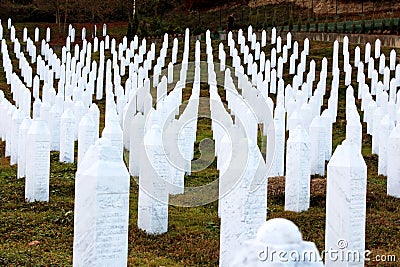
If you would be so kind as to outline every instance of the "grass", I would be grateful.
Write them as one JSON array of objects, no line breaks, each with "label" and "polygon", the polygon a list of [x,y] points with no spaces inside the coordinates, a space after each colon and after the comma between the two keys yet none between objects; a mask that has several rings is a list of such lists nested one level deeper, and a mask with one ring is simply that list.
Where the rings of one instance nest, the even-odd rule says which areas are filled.
[{"label": "grass", "polygon": [[[24,198],[24,179],[16,179],[17,166],[9,166],[9,159],[4,157],[4,142],[0,142],[0,241],[0,266],[72,266],[72,257],[74,194],[74,178],[77,164],[63,164],[58,162],[58,153],[51,152],[50,202],[46,203],[25,203]],[[128,260],[130,266],[218,266],[219,250],[219,229],[220,221],[217,214],[218,205],[215,201],[200,207],[189,208],[169,206],[169,232],[158,236],[149,236],[137,228],[137,215],[138,187],[133,178],[131,180]],[[379,254],[393,254],[400,258],[400,211],[399,200],[386,195],[386,177],[377,175],[377,156],[370,154],[371,139],[364,134],[362,152],[368,168],[367,216],[366,231],[366,248],[372,251],[372,256]],[[297,213],[284,211],[284,177],[269,178],[268,197],[268,219],[280,217],[290,219],[299,226],[305,240],[314,241],[320,251],[324,249],[326,176],[322,177],[312,177],[310,207],[308,211]],[[339,93],[338,122],[333,125],[333,147],[338,146],[345,137],[345,88],[341,81]],[[216,179],[218,175],[215,159],[208,168],[186,177],[185,186],[197,186],[207,184]],[[327,56],[329,64],[332,53],[332,44],[311,42],[310,57],[316,60],[318,70],[322,58]],[[211,138],[210,120],[205,116],[198,120],[198,130],[195,148],[195,159],[200,159],[199,142],[206,138]],[[0,75],[0,86],[10,100],[9,86],[5,84],[4,75]],[[188,100],[190,92],[190,86],[183,90],[183,99]],[[207,86],[202,84],[201,96],[208,97]],[[100,110],[104,113],[104,100],[98,103]],[[377,262],[367,262],[368,266],[380,265]],[[398,266],[387,262],[379,266]],[[389,48],[382,48],[383,52],[388,56]],[[328,78],[327,87],[329,96],[330,81]],[[288,81],[293,77],[285,75],[285,80]],[[354,46],[350,45],[349,50],[354,52]],[[192,50],[189,58],[194,59]],[[213,42],[215,53],[217,43]],[[220,96],[225,102],[225,95]]]}]

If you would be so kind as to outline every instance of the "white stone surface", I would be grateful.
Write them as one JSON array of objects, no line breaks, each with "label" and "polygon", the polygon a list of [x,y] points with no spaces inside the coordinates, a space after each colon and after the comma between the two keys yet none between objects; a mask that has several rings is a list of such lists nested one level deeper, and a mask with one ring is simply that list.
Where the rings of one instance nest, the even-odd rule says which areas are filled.
[{"label": "white stone surface", "polygon": [[372,154],[378,154],[379,152],[379,135],[380,123],[383,117],[382,110],[380,107],[377,107],[374,111],[372,115],[372,129],[371,133],[372,137]]},{"label": "white stone surface", "polygon": [[18,163],[17,161],[18,167],[17,174],[17,178],[21,178],[25,177],[26,173],[26,168],[27,160],[26,162],[27,144],[27,134],[32,122],[33,121],[29,118],[25,118],[22,122],[19,129],[18,144],[19,144],[18,149]]},{"label": "white stone surface", "polygon": [[20,109],[16,109],[13,114],[12,118],[11,119],[11,128],[10,137],[11,141],[10,160],[10,165],[14,165],[17,163],[18,159],[19,143],[18,144],[19,138],[19,129],[22,122],[24,118],[25,117],[23,113]]},{"label": "white stone surface", "polygon": [[311,148],[311,160],[310,158],[311,167],[310,165],[312,175],[317,174],[323,176],[325,173],[325,160],[326,148],[325,144],[326,128],[321,118],[318,114],[312,121],[309,128]]},{"label": "white stone surface", "polygon": [[322,112],[321,116],[323,125],[324,123],[325,125],[326,133],[325,146],[326,144],[325,156],[325,160],[329,161],[331,157],[332,153],[332,121],[331,123],[332,114],[330,109],[326,109]]},{"label": "white stone surface", "polygon": [[[164,148],[168,156],[168,160],[170,164],[169,176],[168,183],[168,190],[171,195],[175,195],[184,193],[185,160],[183,155],[179,148],[179,144],[183,136],[179,132],[181,129],[181,123],[177,120],[173,120],[167,127],[163,133],[163,140]],[[202,144],[200,144],[200,150]],[[201,153],[203,154],[203,150]]]},{"label": "white stone surface", "polygon": [[86,114],[82,119],[80,122],[78,129],[78,166],[81,164],[87,151],[91,145],[94,145],[98,137],[96,131],[95,123],[94,122],[92,118],[93,117],[88,114]]},{"label": "white stone surface", "polygon": [[153,125],[145,135],[144,138],[144,145],[141,154],[143,155],[140,161],[139,188],[138,211],[138,225],[139,229],[143,230],[147,233],[152,234],[161,234],[167,232],[168,228],[168,207],[169,193],[167,189],[166,177],[169,170],[166,156],[162,149],[161,130],[157,125]]},{"label": "white stone surface", "polygon": [[358,112],[356,109],[355,104],[354,107],[347,113],[349,113],[346,125],[346,139],[354,143],[354,144],[357,148],[357,149],[361,154],[362,148],[362,126],[360,121],[360,117]]},{"label": "white stone surface", "polygon": [[49,113],[51,118],[49,125],[49,127],[51,134],[51,150],[54,151],[59,151],[60,149],[60,134],[61,118],[63,111],[62,103],[60,106],[60,103],[55,103],[51,108]]},{"label": "white stone surface", "polygon": [[308,210],[310,201],[310,176],[311,164],[310,160],[311,156],[311,147],[309,135],[301,126],[298,126],[294,129],[289,131],[289,138],[287,142],[286,159],[287,163],[286,168],[285,195],[285,210],[298,212]]},{"label": "white stone surface", "polygon": [[[358,251],[362,257],[359,262],[355,259],[351,259],[344,261],[335,261],[328,257],[325,262],[326,266],[364,266],[365,232],[366,206],[367,167],[361,154],[352,142],[345,140],[342,144],[337,147],[328,165],[326,204],[325,251],[331,250],[350,251]],[[340,247],[345,243],[345,247]]]},{"label": "white stone surface", "polygon": [[137,113],[134,117],[131,123],[130,128],[131,126],[130,137],[129,160],[129,171],[132,176],[139,176],[140,170],[140,161],[143,143],[144,133],[145,118],[141,113]]},{"label": "white stone surface", "polygon": [[387,176],[388,162],[388,155],[389,157],[388,151],[390,146],[392,146],[392,145],[389,141],[389,137],[394,127],[395,126],[393,120],[388,116],[390,115],[385,115],[380,123],[379,138],[379,147],[378,168],[378,175],[383,175]]},{"label": "white stone surface", "polygon": [[130,177],[123,161],[120,157],[117,148],[113,147],[110,141],[103,138],[97,141],[88,151],[76,174],[75,195],[74,222],[73,261],[73,266],[126,266],[128,255],[128,232],[129,210],[129,199]]},{"label": "white stone surface", "polygon": [[219,266],[229,266],[236,252],[240,247],[241,242],[246,240],[255,238],[257,230],[266,219],[266,204],[267,174],[264,162],[258,147],[250,142],[246,138],[242,138],[234,142],[232,153],[233,157],[225,171],[221,174],[222,184],[219,202],[221,206],[220,254],[220,259]]},{"label": "white stone surface", "polygon": [[102,137],[106,138],[110,140],[113,146],[114,146],[118,149],[121,160],[123,157],[123,132],[119,123],[115,120],[110,120],[106,125],[102,132]]},{"label": "white stone surface", "polygon": [[303,241],[301,233],[298,227],[292,222],[286,219],[280,218],[276,218],[266,221],[260,228],[255,239],[246,241],[241,244],[240,249],[235,252],[235,255],[229,266],[236,267],[250,267],[266,266],[270,267],[277,266],[292,266],[296,267],[305,266],[322,267],[323,263],[315,244],[312,242]]},{"label": "white stone surface", "polygon": [[286,144],[285,135],[286,131],[285,130],[285,111],[283,105],[277,105],[275,109],[274,125],[275,135],[274,144],[275,142],[275,160],[272,166],[273,170],[270,171],[276,176],[283,176],[285,168],[284,169],[285,157],[285,142]]},{"label": "white stone surface", "polygon": [[94,123],[94,129],[96,137],[97,140],[99,138],[99,134],[100,112],[98,107],[94,102],[92,105],[91,103],[89,110],[88,109],[88,114],[91,115],[92,119]]},{"label": "white stone surface", "polygon": [[400,159],[400,124],[398,123],[396,127],[392,130],[388,140],[388,144],[390,144],[387,149],[387,194],[395,197],[400,198],[400,163],[399,165]]},{"label": "white stone surface", "polygon": [[49,201],[49,187],[50,165],[50,147],[51,139],[49,130],[46,122],[40,119],[34,119],[27,133],[27,142],[29,145],[26,151],[26,159],[27,157],[26,166],[25,191],[25,198],[28,202],[41,201]]},{"label": "white stone surface", "polygon": [[130,147],[130,143],[131,135],[133,129],[131,127],[132,121],[137,111],[136,108],[136,94],[134,94],[130,99],[128,103],[125,107],[123,113],[124,113],[123,122],[123,138],[124,148],[128,149],[129,151]]},{"label": "white stone surface", "polygon": [[75,118],[73,113],[71,109],[66,109],[61,117],[60,132],[60,162],[69,163],[73,163],[74,161],[75,133],[76,124],[75,126]]}]

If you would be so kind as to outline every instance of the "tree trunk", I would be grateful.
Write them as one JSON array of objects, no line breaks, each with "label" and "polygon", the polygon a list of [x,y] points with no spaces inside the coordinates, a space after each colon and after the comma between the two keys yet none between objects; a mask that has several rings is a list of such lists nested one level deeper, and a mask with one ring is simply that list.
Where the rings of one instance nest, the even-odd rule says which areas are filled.
[{"label": "tree trunk", "polygon": [[64,36],[65,34],[65,30],[67,21],[68,13],[68,0],[66,0],[65,3],[64,18],[63,33]]}]

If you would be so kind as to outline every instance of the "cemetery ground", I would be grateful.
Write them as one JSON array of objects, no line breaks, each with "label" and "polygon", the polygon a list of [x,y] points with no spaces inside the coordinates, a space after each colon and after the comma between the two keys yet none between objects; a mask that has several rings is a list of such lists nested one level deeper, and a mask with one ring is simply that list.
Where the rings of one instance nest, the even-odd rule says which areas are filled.
[{"label": "cemetery ground", "polygon": [[[74,208],[74,184],[76,164],[66,164],[58,162],[58,154],[51,151],[50,190],[50,201],[46,203],[25,203],[24,198],[24,179],[16,179],[17,167],[9,165],[9,158],[4,158],[4,142],[0,142],[0,265],[9,266],[72,266],[72,256]],[[137,219],[138,186],[131,177],[128,264],[134,266],[217,266],[219,257],[219,231],[218,202],[213,202],[204,206],[187,208],[170,206],[168,232],[158,236],[148,235],[138,229]],[[366,223],[366,249],[371,250],[371,259],[375,255],[395,255],[400,261],[400,210],[398,199],[386,195],[386,177],[377,175],[377,155],[371,155],[371,138],[364,133],[362,152],[368,168],[368,179]],[[284,177],[271,178],[268,182],[268,206],[267,215],[268,219],[280,217],[290,219],[300,228],[304,240],[315,242],[320,252],[324,249],[325,223],[326,177],[313,176],[311,180],[311,190],[310,209],[304,213],[284,212],[284,194],[285,182]],[[345,139],[345,87],[342,80],[339,91],[338,119],[333,128],[333,149]],[[185,178],[185,186],[198,186],[219,178],[215,161],[206,169]],[[333,43],[310,42],[310,58],[314,58],[318,66],[325,55],[330,63]],[[212,136],[209,118],[200,118],[198,124],[197,140],[195,147],[195,158],[199,156],[198,145],[203,138]],[[3,70],[0,66],[0,86],[10,101],[11,94],[3,74]],[[367,266],[398,266],[398,263],[378,262],[367,262]],[[184,99],[189,97],[190,84],[184,91]],[[203,84],[201,94],[207,96],[208,88]],[[104,101],[97,102],[100,110],[104,111]],[[191,43],[191,54],[189,58],[193,58],[194,43]],[[382,48],[383,52],[388,56],[390,48]],[[204,44],[202,42],[202,59],[205,59]],[[351,45],[348,50],[353,51],[355,46]],[[329,78],[326,87],[331,88]],[[217,47],[218,43],[214,41],[213,48]],[[100,119],[104,124],[104,117]]]}]

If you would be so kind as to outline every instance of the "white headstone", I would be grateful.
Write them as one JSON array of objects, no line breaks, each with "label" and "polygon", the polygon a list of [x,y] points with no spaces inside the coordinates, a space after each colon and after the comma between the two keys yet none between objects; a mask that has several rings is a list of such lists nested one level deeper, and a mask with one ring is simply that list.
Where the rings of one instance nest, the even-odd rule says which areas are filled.
[{"label": "white headstone", "polygon": [[51,32],[49,26],[46,30],[46,42],[49,43],[51,38]]},{"label": "white headstone", "polygon": [[122,160],[123,156],[123,132],[119,123],[115,120],[109,120],[106,124],[105,128],[103,129],[102,134],[101,136],[110,140],[112,145],[116,147]]},{"label": "white headstone", "polygon": [[322,112],[321,116],[323,124],[325,124],[326,135],[325,138],[325,144],[326,148],[325,153],[325,160],[329,161],[331,157],[332,151],[332,113],[330,109],[326,109]]},{"label": "white headstone", "polygon": [[400,198],[400,163],[399,165],[400,159],[400,124],[398,123],[396,127],[392,131],[390,135],[388,140],[388,144],[391,144],[387,148],[387,194],[396,198]]},{"label": "white headstone", "polygon": [[82,40],[86,40],[86,28],[84,27],[83,26],[81,34],[81,38]]},{"label": "white headstone", "polygon": [[49,187],[50,165],[50,144],[51,146],[50,133],[47,124],[44,120],[38,119],[34,119],[27,133],[27,137],[26,141],[28,145],[26,152],[26,159],[30,159],[26,161],[25,195],[25,199],[29,202],[40,201],[49,201]]},{"label": "white headstone", "polygon": [[92,117],[90,114],[86,114],[82,119],[79,124],[78,131],[78,166],[81,164],[87,151],[91,145],[94,145],[98,137],[98,133],[96,131],[95,122],[94,122]]},{"label": "white headstone", "polygon": [[[348,258],[343,262],[342,266],[364,266],[365,240],[366,199],[367,167],[361,154],[358,150],[356,146],[349,141],[345,141],[337,147],[328,165],[327,178],[326,209],[325,244],[325,251],[336,250],[343,251],[344,255],[351,255],[347,252],[356,251],[360,257]],[[338,266],[338,262],[326,256],[325,261],[325,266]]]},{"label": "white headstone", "polygon": [[389,157],[388,151],[389,147],[393,145],[392,144],[388,142],[389,138],[390,135],[394,127],[394,123],[393,120],[388,116],[390,115],[384,115],[380,123],[379,132],[379,144],[378,171],[378,175],[383,175],[387,176],[388,160],[388,155]]},{"label": "white headstone", "polygon": [[379,137],[380,123],[383,116],[382,111],[383,110],[379,107],[375,109],[372,115],[372,133],[371,131],[372,137],[372,154],[378,154],[379,150],[379,141],[380,141]]},{"label": "white headstone", "polygon": [[278,104],[275,109],[274,116],[274,124],[275,136],[274,140],[275,144],[275,160],[272,166],[273,169],[272,172],[275,176],[284,176],[284,170],[285,148],[285,110],[282,104]]},{"label": "white headstone", "polygon": [[311,145],[309,136],[305,130],[300,126],[298,126],[289,132],[289,138],[287,142],[286,163],[286,171],[285,194],[285,210],[298,212],[308,210],[310,201],[310,172],[311,168],[310,163]]},{"label": "white headstone", "polygon": [[358,66],[360,62],[360,48],[357,46],[355,49],[354,64],[354,66]]},{"label": "white headstone", "polygon": [[392,69],[392,71],[395,70],[396,66],[396,52],[393,48],[390,53],[390,61],[389,66],[391,71]]},{"label": "white headstone", "polygon": [[233,147],[232,158],[225,170],[221,170],[222,185],[220,194],[219,205],[221,205],[220,255],[220,266],[228,266],[242,242],[248,239],[255,239],[257,228],[259,228],[266,219],[266,172],[265,165],[258,148],[254,143],[250,142],[245,138],[237,140],[232,140]]},{"label": "white headstone", "polygon": [[274,26],[271,31],[271,44],[275,44],[276,42],[276,37],[277,39],[276,33],[276,29]]},{"label": "white headstone", "polygon": [[11,119],[11,123],[10,127],[11,127],[10,135],[9,137],[11,142],[10,159],[10,165],[13,165],[17,164],[18,158],[19,145],[18,141],[19,139],[19,132],[20,126],[25,117],[23,113],[20,109],[16,109],[13,114]]},{"label": "white headstone", "polygon": [[346,128],[346,140],[348,140],[352,142],[357,148],[357,149],[361,154],[362,146],[362,126],[360,121],[360,117],[357,111],[355,105],[353,108],[348,111],[350,112],[346,112],[347,121]]},{"label": "white headstone", "polygon": [[18,163],[17,178],[21,178],[25,177],[26,173],[26,168],[27,160],[26,162],[27,156],[26,158],[27,150],[27,134],[32,122],[33,121],[29,118],[25,118],[22,122],[19,129],[18,144],[19,144],[18,149]]},{"label": "white headstone", "polygon": [[365,50],[364,63],[368,63],[370,59],[371,55],[371,46],[369,42],[367,42],[365,46]]},{"label": "white headstone", "polygon": [[92,104],[91,104],[89,109],[88,112],[92,117],[92,119],[94,123],[94,130],[96,138],[97,140],[99,137],[99,130],[100,116],[100,112],[98,106],[94,103]]},{"label": "white headstone", "polygon": [[110,141],[103,139],[99,139],[88,151],[76,174],[74,218],[73,266],[126,266],[128,258],[128,238],[129,204],[130,177],[123,161],[120,157],[117,149],[111,145]]},{"label": "white headstone", "polygon": [[165,131],[163,131],[164,148],[168,156],[168,160],[170,163],[170,168],[169,173],[170,177],[169,181],[168,190],[171,195],[176,195],[184,193],[184,187],[185,165],[186,161],[182,152],[179,148],[179,143],[182,141],[183,135],[178,132],[181,130],[182,125],[180,121],[173,119],[167,127]]},{"label": "white headstone", "polygon": [[168,207],[169,193],[167,189],[166,179],[168,162],[165,153],[163,153],[161,137],[161,130],[157,125],[153,125],[149,130],[144,137],[144,144],[143,149],[141,152],[143,156],[140,161],[139,190],[138,209],[138,227],[150,234],[161,234],[167,232],[168,226]]},{"label": "white headstone", "polygon": [[323,267],[323,261],[314,242],[303,241],[301,233],[298,227],[289,220],[281,218],[276,218],[266,221],[260,228],[255,239],[246,241],[241,245],[239,250],[235,251],[235,256],[228,266],[237,267],[287,266],[304,266]]},{"label": "white headstone", "polygon": [[139,176],[140,170],[140,161],[143,143],[145,118],[141,113],[136,114],[131,122],[131,125],[127,125],[131,128],[129,139],[130,137],[129,160],[129,171],[132,176]]},{"label": "white headstone", "polygon": [[51,119],[49,124],[49,128],[51,133],[51,150],[54,151],[59,151],[60,149],[60,129],[62,112],[63,112],[62,100],[61,98],[61,105],[59,101],[53,105],[49,112]]},{"label": "white headstone", "polygon": [[326,133],[326,128],[322,118],[318,114],[312,121],[309,128],[311,147],[311,160],[310,158],[311,166],[311,174],[317,174],[323,176],[325,173],[325,160],[326,148],[325,143],[326,137],[325,139]]},{"label": "white headstone", "polygon": [[66,109],[63,113],[61,117],[60,130],[60,162],[71,163],[75,162],[74,161],[74,156],[75,128],[76,128],[74,115],[71,109]]},{"label": "white headstone", "polygon": [[375,43],[374,54],[376,59],[380,57],[381,55],[381,43],[380,39],[376,39]]}]

